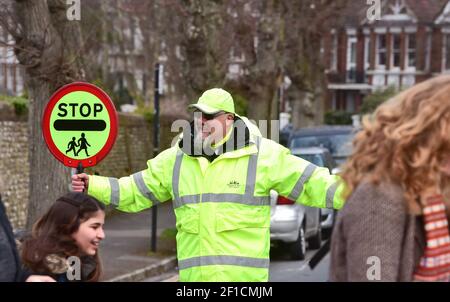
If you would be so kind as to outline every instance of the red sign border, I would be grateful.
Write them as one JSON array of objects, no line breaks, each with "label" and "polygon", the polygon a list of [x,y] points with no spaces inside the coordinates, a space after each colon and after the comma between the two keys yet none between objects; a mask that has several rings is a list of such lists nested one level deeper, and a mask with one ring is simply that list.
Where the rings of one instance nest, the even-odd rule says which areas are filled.
[{"label": "red sign border", "polygon": [[[110,97],[100,88],[92,84],[85,82],[73,82],[58,89],[51,97],[44,111],[42,121],[42,132],[46,143],[52,155],[66,166],[76,168],[81,161],[81,163],[83,168],[94,166],[106,157],[114,145],[118,132],[118,116],[114,105]],[[54,143],[51,137],[50,128],[50,115],[57,102],[63,97],[68,94],[77,91],[84,91],[92,94],[101,100],[107,109],[110,120],[110,132],[106,143],[100,151],[95,155],[85,159],[79,160],[68,157],[59,150]]]}]

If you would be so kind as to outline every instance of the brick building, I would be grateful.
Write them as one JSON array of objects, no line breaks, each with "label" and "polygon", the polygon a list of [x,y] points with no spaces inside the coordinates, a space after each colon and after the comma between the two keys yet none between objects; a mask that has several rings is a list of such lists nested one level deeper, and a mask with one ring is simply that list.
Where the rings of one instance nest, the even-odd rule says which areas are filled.
[{"label": "brick building", "polygon": [[450,73],[450,0],[381,0],[381,10],[380,19],[371,21],[367,17],[367,12],[370,6],[364,1],[349,1],[349,6],[344,10],[343,21],[335,25],[324,39],[325,61],[327,66],[328,100],[327,106],[329,110],[343,110],[349,112],[358,112],[363,100],[364,96],[378,89],[384,89],[390,86],[394,86],[398,89],[403,89],[440,73]]}]

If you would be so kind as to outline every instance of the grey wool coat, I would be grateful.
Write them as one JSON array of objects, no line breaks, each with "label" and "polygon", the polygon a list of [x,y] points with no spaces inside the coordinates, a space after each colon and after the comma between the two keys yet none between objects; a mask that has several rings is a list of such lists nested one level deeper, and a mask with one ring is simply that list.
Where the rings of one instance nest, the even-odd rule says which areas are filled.
[{"label": "grey wool coat", "polygon": [[401,188],[390,184],[373,185],[366,182],[359,185],[349,198],[338,214],[332,236],[331,247],[330,280],[339,282],[352,281],[366,282],[371,281],[412,281],[414,271],[419,262],[426,244],[423,226],[422,217],[413,215],[408,212]]}]

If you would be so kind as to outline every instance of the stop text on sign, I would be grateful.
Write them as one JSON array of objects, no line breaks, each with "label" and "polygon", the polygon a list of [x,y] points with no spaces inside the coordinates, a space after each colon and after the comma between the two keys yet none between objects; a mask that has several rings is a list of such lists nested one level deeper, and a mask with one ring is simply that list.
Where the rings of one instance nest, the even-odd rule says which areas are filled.
[{"label": "stop text on sign", "polygon": [[[88,103],[66,103],[62,102],[58,104],[58,111],[57,116],[62,118],[71,117],[96,118],[104,109],[103,104],[99,103],[90,104]],[[62,131],[104,131],[107,125],[105,121],[101,119],[58,119],[54,121],[54,126],[55,130]]]},{"label": "stop text on sign", "polygon": [[56,114],[61,117],[66,117],[69,113],[69,116],[75,117],[78,111],[80,115],[84,117],[90,117],[91,113],[93,114],[93,117],[97,117],[97,114],[103,111],[103,105],[99,103],[93,104],[93,106],[90,105],[92,104],[86,103],[61,103],[58,105],[59,113]]}]

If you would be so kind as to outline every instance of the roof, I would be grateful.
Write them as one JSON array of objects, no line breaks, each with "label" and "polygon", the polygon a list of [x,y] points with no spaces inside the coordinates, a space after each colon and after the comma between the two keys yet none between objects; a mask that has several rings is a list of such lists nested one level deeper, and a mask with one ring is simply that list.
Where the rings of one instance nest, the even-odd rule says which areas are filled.
[{"label": "roof", "polygon": [[[381,4],[382,16],[388,14],[392,13],[391,6],[395,6],[397,1],[403,1],[407,8],[407,12],[412,14],[411,16],[420,23],[432,23],[443,11],[449,0],[382,0]],[[340,25],[346,27],[360,27],[366,20],[367,12],[370,7],[365,1],[348,1],[342,12]],[[375,21],[375,24],[391,25],[396,22],[406,22],[404,21],[388,21],[383,20],[379,21]]]},{"label": "roof", "polygon": [[369,7],[366,3],[366,1],[348,1],[348,2],[345,8],[343,9],[342,14],[342,25],[352,27],[359,27],[364,19],[366,15],[367,10]]},{"label": "roof", "polygon": [[449,1],[447,0],[406,0],[406,3],[411,9],[415,14],[419,22],[433,22],[437,17],[443,10],[446,5]]}]

